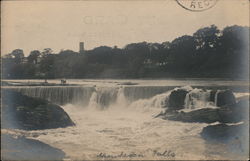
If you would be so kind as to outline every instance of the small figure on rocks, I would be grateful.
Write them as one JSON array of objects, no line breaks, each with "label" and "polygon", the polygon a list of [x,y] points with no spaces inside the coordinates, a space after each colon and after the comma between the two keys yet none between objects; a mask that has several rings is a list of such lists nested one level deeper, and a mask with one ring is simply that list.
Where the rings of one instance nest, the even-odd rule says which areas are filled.
[{"label": "small figure on rocks", "polygon": [[66,79],[61,79],[61,83],[62,85],[66,84]]}]

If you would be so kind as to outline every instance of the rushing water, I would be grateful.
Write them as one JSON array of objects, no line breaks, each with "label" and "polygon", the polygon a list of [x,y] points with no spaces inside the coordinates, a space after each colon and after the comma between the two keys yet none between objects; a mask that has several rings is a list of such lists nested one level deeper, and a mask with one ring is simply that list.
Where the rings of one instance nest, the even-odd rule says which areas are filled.
[{"label": "rushing water", "polygon": [[[230,151],[226,145],[217,143],[215,144],[208,144],[205,140],[201,138],[200,133],[203,127],[208,125],[204,123],[185,123],[181,122],[164,120],[153,117],[161,112],[165,106],[172,88],[174,87],[164,86],[136,86],[132,87],[126,86],[73,86],[71,87],[14,87],[13,89],[30,96],[43,98],[62,105],[63,109],[67,112],[76,125],[72,127],[43,130],[28,131],[16,130],[15,132],[41,141],[63,150],[66,154],[66,159],[84,160],[103,159],[127,160],[132,159],[139,159],[143,160],[148,159],[154,160],[181,159],[233,159],[238,159],[238,156]],[[209,102],[210,90],[206,91],[188,86],[182,88],[189,90],[185,100],[185,110],[190,110],[207,107],[216,108],[214,102]]]}]

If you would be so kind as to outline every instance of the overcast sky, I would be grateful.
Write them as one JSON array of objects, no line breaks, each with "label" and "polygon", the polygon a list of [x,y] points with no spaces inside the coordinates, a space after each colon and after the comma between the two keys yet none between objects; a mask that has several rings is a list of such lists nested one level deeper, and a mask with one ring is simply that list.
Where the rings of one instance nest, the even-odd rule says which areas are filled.
[{"label": "overcast sky", "polygon": [[52,48],[56,53],[62,49],[70,49],[75,51],[79,51],[79,42],[83,41],[87,50],[102,45],[123,47],[128,43],[145,41],[150,42],[158,42],[171,41],[175,38],[186,34],[191,35],[199,28],[215,24],[221,29],[229,25],[238,25],[249,26],[249,0],[219,0],[217,4],[211,9],[201,12],[192,12],[184,9],[177,4],[175,0],[135,1],[129,0],[125,1],[107,1],[75,1],[71,2],[67,1],[7,1],[1,2],[2,15],[1,23],[2,49],[1,54],[10,53],[13,49],[22,48],[27,56],[31,50],[41,50],[45,48]]}]

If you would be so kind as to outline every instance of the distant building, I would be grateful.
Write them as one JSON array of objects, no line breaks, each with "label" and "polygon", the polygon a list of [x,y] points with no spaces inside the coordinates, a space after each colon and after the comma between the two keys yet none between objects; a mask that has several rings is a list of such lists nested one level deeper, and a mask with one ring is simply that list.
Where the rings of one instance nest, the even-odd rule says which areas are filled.
[{"label": "distant building", "polygon": [[84,53],[84,42],[80,42],[79,45],[79,53]]}]

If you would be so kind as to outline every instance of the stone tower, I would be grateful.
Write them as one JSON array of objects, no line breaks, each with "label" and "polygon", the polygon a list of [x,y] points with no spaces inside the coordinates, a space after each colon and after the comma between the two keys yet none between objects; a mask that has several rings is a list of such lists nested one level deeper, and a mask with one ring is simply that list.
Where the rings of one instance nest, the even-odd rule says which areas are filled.
[{"label": "stone tower", "polygon": [[79,53],[84,53],[84,42],[80,42],[79,45]]}]

